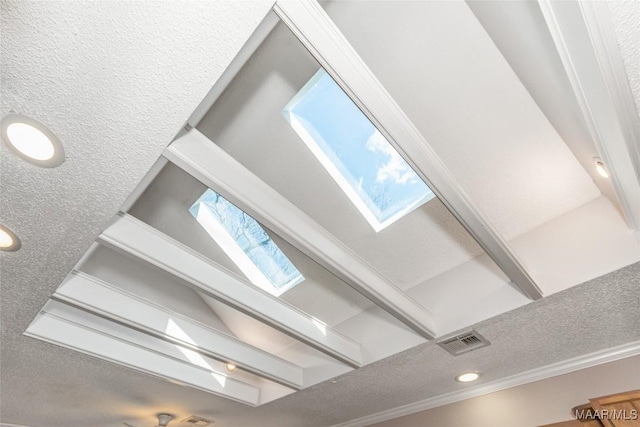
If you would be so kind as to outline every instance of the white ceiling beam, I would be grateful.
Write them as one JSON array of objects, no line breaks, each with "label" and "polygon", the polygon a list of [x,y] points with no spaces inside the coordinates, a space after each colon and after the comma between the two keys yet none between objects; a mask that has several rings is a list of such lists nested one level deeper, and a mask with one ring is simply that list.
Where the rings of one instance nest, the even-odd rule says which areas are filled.
[{"label": "white ceiling beam", "polygon": [[54,298],[157,337],[193,350],[225,363],[232,362],[240,368],[257,375],[296,389],[303,388],[303,369],[278,357],[251,346],[233,337],[146,300],[85,273],[73,271],[54,294]]},{"label": "white ceiling beam", "polygon": [[319,327],[317,320],[265,291],[254,286],[246,280],[228,271],[204,256],[137,219],[127,214],[120,214],[114,221],[98,238],[99,242],[120,252],[137,257],[177,277],[196,290],[204,293],[301,341],[352,367],[360,367],[362,362],[361,350],[359,344],[328,327]]},{"label": "white ceiling beam", "polygon": [[635,230],[640,230],[640,125],[627,74],[621,55],[609,13],[607,2],[563,2],[539,0],[541,10],[581,110],[588,129],[597,147],[599,155],[606,167],[628,225]]},{"label": "white ceiling beam", "polygon": [[218,192],[258,221],[326,268],[345,282],[425,338],[430,339],[436,335],[434,319],[430,313],[374,269],[334,236],[318,224],[301,210],[237,161],[196,129],[192,129],[172,143],[163,154],[168,159],[204,184]]},{"label": "white ceiling beam", "polygon": [[197,364],[190,360],[174,345],[59,302],[50,300],[27,329],[25,335],[36,338],[161,378],[185,384],[198,389],[256,407],[260,402],[260,388],[236,379],[214,368],[217,362],[202,358]]},{"label": "white ceiling beam", "polygon": [[542,293],[506,242],[474,204],[432,148],[382,85],[319,4],[314,0],[277,0],[273,10],[301,42],[404,158],[505,273],[516,287],[532,300],[542,298]]}]

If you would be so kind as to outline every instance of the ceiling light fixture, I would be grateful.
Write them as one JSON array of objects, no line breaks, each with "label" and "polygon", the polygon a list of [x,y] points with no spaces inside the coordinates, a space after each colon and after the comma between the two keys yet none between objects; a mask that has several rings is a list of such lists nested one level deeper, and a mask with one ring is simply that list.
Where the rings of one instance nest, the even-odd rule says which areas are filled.
[{"label": "ceiling light fixture", "polygon": [[0,128],[0,135],[5,144],[18,156],[31,163],[41,167],[52,168],[61,164],[65,158],[64,150],[59,140],[46,126],[34,119],[20,114],[11,113],[4,116],[1,121]]},{"label": "ceiling light fixture", "polygon": [[459,382],[464,382],[462,383],[471,382],[477,380],[480,376],[478,372],[467,372],[469,373],[464,373],[459,375],[454,379]]},{"label": "ceiling light fixture", "polygon": [[174,416],[170,414],[159,414],[157,415],[158,419],[158,427],[166,427],[170,421],[174,418]]},{"label": "ceiling light fixture", "polygon": [[21,246],[21,242],[19,238],[10,230],[4,226],[0,225],[0,251],[11,252],[19,250]]},{"label": "ceiling light fixture", "polygon": [[238,366],[233,363],[229,362],[225,364],[225,370],[230,373],[232,373],[236,371]]},{"label": "ceiling light fixture", "polygon": [[604,164],[600,158],[594,158],[594,161],[596,169],[599,175],[600,175],[605,178],[609,178],[609,174],[606,169]]}]

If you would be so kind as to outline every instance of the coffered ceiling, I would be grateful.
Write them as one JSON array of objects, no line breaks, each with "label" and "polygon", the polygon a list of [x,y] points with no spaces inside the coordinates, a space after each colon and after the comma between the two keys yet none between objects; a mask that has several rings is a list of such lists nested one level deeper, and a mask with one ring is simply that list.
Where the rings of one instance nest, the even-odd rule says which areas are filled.
[{"label": "coffered ceiling", "polygon": [[[1,422],[32,427],[72,425],[153,425],[157,412],[174,413],[179,421],[192,414],[211,419],[221,426],[304,426],[367,425],[368,415],[472,388],[451,380],[466,369],[482,371],[479,387],[577,357],[626,345],[624,356],[637,351],[640,247],[634,219],[638,191],[633,137],[638,128],[637,48],[639,9],[630,2],[597,9],[605,36],[614,41],[611,68],[626,73],[612,96],[625,139],[610,141],[611,129],[596,132],[604,113],[593,109],[594,89],[575,84],[585,78],[568,33],[566,45],[558,44],[558,32],[567,31],[578,4],[458,2],[307,2],[329,40],[352,45],[351,63],[375,76],[349,74],[335,52],[319,43],[299,6],[276,4],[277,18],[268,2],[145,2],[47,3],[2,1],[2,113],[20,112],[46,123],[65,145],[66,160],[59,168],[42,169],[21,161],[2,146],[2,222],[20,236],[23,246],[18,252],[2,254]],[[282,109],[323,65],[439,196],[381,231],[374,231],[282,116]],[[208,186],[254,217],[305,279],[277,298],[253,286],[240,267],[188,212]],[[491,342],[491,346],[453,358],[433,341],[473,327]],[[363,83],[377,84],[395,103],[374,104]],[[593,169],[592,157],[607,157],[612,179],[602,179]],[[406,123],[428,148],[426,158],[396,123]],[[226,361],[238,364],[238,372],[225,372]],[[502,26],[520,18],[522,26]],[[552,78],[554,91],[542,84]],[[457,200],[468,203],[463,213]]]}]

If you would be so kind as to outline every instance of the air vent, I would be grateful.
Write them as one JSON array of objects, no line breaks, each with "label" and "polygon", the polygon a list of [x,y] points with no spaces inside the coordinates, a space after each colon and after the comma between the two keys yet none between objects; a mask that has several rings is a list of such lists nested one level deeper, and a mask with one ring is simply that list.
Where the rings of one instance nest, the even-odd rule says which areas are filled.
[{"label": "air vent", "polygon": [[208,420],[204,418],[193,415],[181,421],[182,424],[186,426],[206,426],[211,424],[215,421]]},{"label": "air vent", "polygon": [[448,352],[455,356],[490,345],[490,343],[487,339],[483,337],[475,330],[471,330],[455,336],[437,342],[437,344]]}]

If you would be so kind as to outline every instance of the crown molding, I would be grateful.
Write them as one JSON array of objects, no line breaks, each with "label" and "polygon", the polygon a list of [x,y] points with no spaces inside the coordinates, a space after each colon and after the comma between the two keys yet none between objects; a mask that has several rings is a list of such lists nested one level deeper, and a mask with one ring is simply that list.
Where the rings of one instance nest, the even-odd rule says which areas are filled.
[{"label": "crown molding", "polygon": [[580,356],[530,370],[463,390],[445,394],[388,410],[331,426],[332,427],[363,427],[424,411],[446,405],[488,394],[565,374],[630,357],[640,355],[640,341],[635,341],[618,346]]}]

